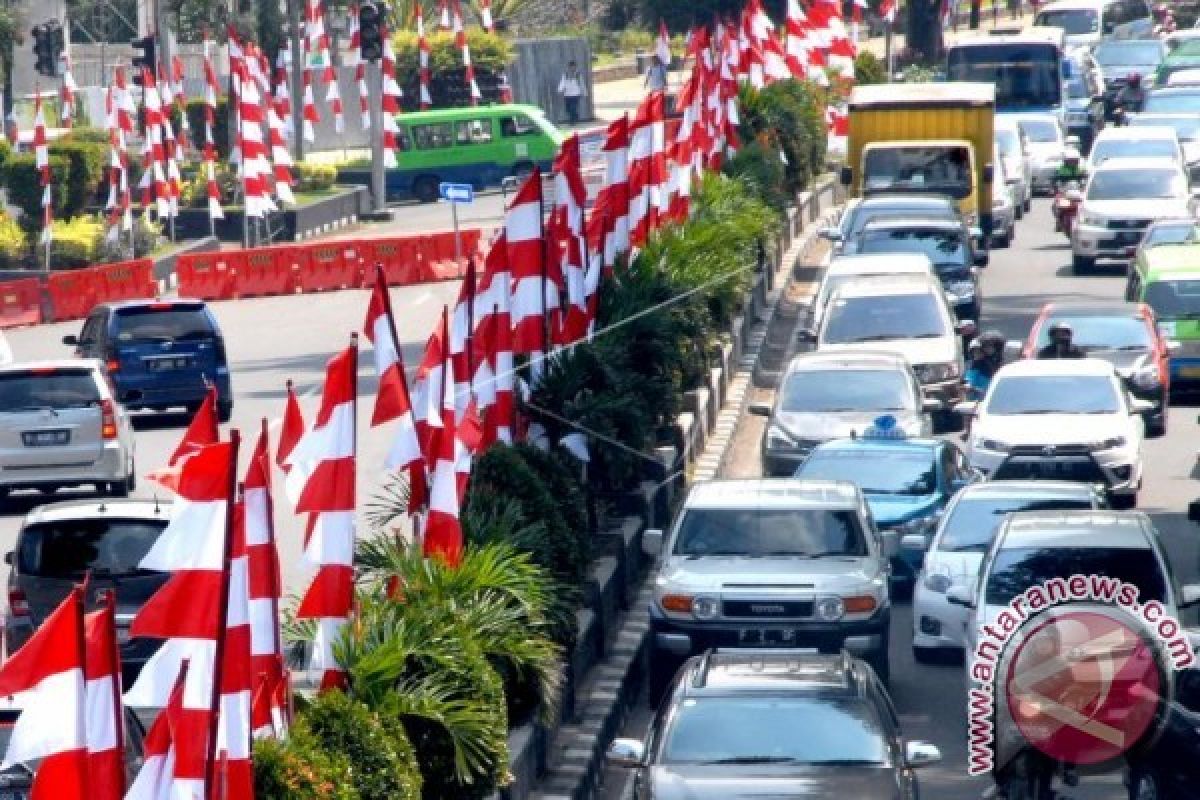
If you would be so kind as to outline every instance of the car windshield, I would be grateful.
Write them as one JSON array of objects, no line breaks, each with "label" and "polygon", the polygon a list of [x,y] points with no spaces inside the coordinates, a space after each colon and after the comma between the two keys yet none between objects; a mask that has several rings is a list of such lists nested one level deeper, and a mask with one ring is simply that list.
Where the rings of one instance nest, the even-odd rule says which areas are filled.
[{"label": "car windshield", "polygon": [[935,267],[967,267],[971,262],[966,239],[962,232],[913,228],[867,231],[862,234],[857,252],[861,254],[871,254],[901,252],[927,255]]},{"label": "car windshield", "polygon": [[1088,9],[1063,9],[1065,10],[1044,11],[1039,13],[1034,24],[1041,27],[1056,27],[1061,29],[1068,35],[1083,35],[1099,32],[1099,15],[1096,11]]},{"label": "car windshield", "polygon": [[1095,144],[1091,156],[1091,160],[1094,165],[1099,165],[1110,159],[1121,157],[1164,157],[1174,159],[1178,158],[1177,143],[1168,139],[1156,138],[1146,138],[1144,139],[1102,139]]},{"label": "car windshield", "polygon": [[[1191,115],[1153,116],[1144,117],[1140,115],[1135,115],[1129,119],[1129,124],[1135,127],[1168,126],[1174,129],[1178,138],[1182,141],[1194,141],[1200,138],[1200,118]],[[1153,155],[1148,151],[1146,155]]]},{"label": "car windshield", "polygon": [[864,493],[875,494],[922,496],[932,494],[937,489],[936,468],[933,450],[896,450],[873,449],[865,451],[831,449],[815,450],[796,472],[796,477],[805,479],[850,481],[858,485]]},{"label": "car windshield", "polygon": [[1148,93],[1142,107],[1142,113],[1200,113],[1200,92],[1184,91],[1165,93],[1152,92]]},{"label": "car windshield", "polygon": [[1140,595],[1139,602],[1165,601],[1164,577],[1152,550],[1145,548],[1072,547],[1020,547],[1001,550],[996,556],[987,580],[985,601],[989,606],[1006,604],[1019,594],[1030,588],[1053,578],[1065,578],[1072,575],[1103,576],[1115,578],[1138,587]]},{"label": "car windshield", "polygon": [[1151,225],[1143,237],[1141,244],[1143,248],[1149,248],[1161,245],[1191,243],[1197,241],[1200,236],[1200,228],[1190,221],[1184,221],[1176,223],[1160,223]]},{"label": "car windshield", "polygon": [[1146,285],[1143,299],[1155,312],[1160,319],[1200,318],[1200,279],[1171,280],[1153,281]]},{"label": "car windshield", "polygon": [[1186,188],[1184,178],[1178,171],[1169,169],[1120,169],[1097,172],[1088,186],[1087,199],[1093,200],[1146,199],[1177,199],[1186,195]]},{"label": "car windshield", "polygon": [[687,509],[679,527],[674,553],[686,556],[742,556],[746,557],[789,556],[806,557],[841,556],[860,557],[868,554],[866,542],[855,512],[846,510],[796,508],[728,509],[698,509]]},{"label": "car windshield", "polygon": [[804,370],[790,375],[783,388],[783,397],[780,408],[783,412],[896,411],[913,411],[916,405],[913,387],[906,373],[896,369],[839,369],[835,370]]},{"label": "car windshield", "polygon": [[117,313],[116,338],[120,341],[125,342],[151,340],[155,341],[210,337],[215,335],[211,322],[202,307],[174,306],[168,305],[162,309],[149,306],[122,309]]},{"label": "car windshield", "polygon": [[1028,498],[981,496],[962,497],[953,507],[944,522],[938,549],[953,552],[985,552],[990,545],[996,529],[1006,514],[1014,512],[1085,509],[1092,509],[1092,503],[1085,497],[1037,498]]},{"label": "car windshield", "polygon": [[1061,141],[1060,130],[1055,122],[1046,119],[1024,119],[1018,123],[1030,141],[1040,143],[1056,143]]},{"label": "car windshield", "polygon": [[829,344],[839,344],[915,338],[936,338],[949,335],[948,322],[941,312],[938,298],[928,291],[917,294],[901,294],[885,296],[839,297],[832,300],[826,318],[822,341]]},{"label": "car windshield", "polygon": [[848,229],[849,236],[856,237],[872,222],[883,219],[901,217],[922,217],[944,219],[957,219],[957,211],[944,204],[923,204],[919,205],[915,203],[907,206],[869,206],[858,211]]},{"label": "car windshield", "polygon": [[1084,315],[1076,316],[1056,314],[1046,319],[1039,329],[1037,344],[1039,348],[1050,343],[1049,330],[1053,323],[1064,322],[1070,325],[1073,331],[1073,343],[1086,351],[1099,350],[1146,350],[1153,346],[1153,340],[1147,322],[1140,318],[1125,315],[1099,316]]},{"label": "car windshield", "polygon": [[877,712],[861,698],[807,696],[789,697],[759,696],[722,696],[685,698],[672,713],[657,762],[664,764],[723,764],[772,763],[885,766],[890,762],[889,749],[882,722]]},{"label": "car windshield", "polygon": [[967,196],[971,192],[972,180],[970,150],[961,146],[888,146],[869,148],[864,155],[863,168],[863,186],[868,191],[897,188],[907,190],[930,190],[960,198]]},{"label": "car windshield", "polygon": [[138,565],[165,527],[166,521],[105,519],[75,519],[41,523],[27,527],[20,534],[16,556],[17,570],[21,575],[68,580],[79,580],[89,573],[100,575],[153,574],[147,570],[141,570]]},{"label": "car windshield", "polygon": [[0,373],[0,413],[8,413],[49,409],[84,408],[101,403],[101,397],[96,378],[89,369],[44,369],[46,370],[12,371]]},{"label": "car windshield", "polygon": [[1144,42],[1103,42],[1094,49],[1093,55],[1098,63],[1103,67],[1137,66],[1156,65],[1162,60],[1162,50],[1160,45],[1152,40]]},{"label": "car windshield", "polygon": [[1177,43],[1172,49],[1171,53],[1172,57],[1195,57],[1200,56],[1200,39],[1192,38]]},{"label": "car windshield", "polygon": [[1055,414],[1101,414],[1116,413],[1121,407],[1116,388],[1108,377],[1096,375],[1047,375],[1025,376],[1003,376],[993,382],[987,401],[987,413],[994,415]]}]

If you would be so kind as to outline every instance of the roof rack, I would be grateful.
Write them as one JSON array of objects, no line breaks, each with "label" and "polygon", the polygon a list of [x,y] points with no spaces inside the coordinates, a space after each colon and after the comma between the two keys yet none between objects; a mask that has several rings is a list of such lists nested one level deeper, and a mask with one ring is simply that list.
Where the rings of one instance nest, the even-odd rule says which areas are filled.
[{"label": "roof rack", "polygon": [[693,688],[703,688],[706,683],[709,670],[711,663],[712,656],[716,654],[718,650],[714,648],[710,648],[702,654],[700,663],[692,681]]}]

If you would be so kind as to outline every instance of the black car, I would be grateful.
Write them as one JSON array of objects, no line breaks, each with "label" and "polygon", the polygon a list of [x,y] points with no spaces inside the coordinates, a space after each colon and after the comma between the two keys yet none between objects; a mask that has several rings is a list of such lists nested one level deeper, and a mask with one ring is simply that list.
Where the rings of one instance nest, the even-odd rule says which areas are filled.
[{"label": "black car", "polygon": [[635,800],[697,800],[737,798],[853,798],[857,800],[897,800],[918,798],[917,768],[938,762],[942,756],[934,745],[903,739],[891,699],[868,663],[847,654],[822,655],[802,650],[716,650],[688,660],[680,669],[654,719],[647,740],[616,739],[608,751],[609,763],[637,770],[634,793]]},{"label": "black car", "polygon": [[129,638],[129,625],[135,614],[166,581],[169,574],[139,568],[140,563],[169,521],[170,507],[153,500],[75,500],[38,507],[27,515],[17,536],[15,548],[4,557],[11,566],[8,583],[9,609],[5,629],[7,653],[15,652],[77,584],[87,579],[86,601],[89,611],[102,605],[109,589],[115,591],[117,625],[124,685],[130,687],[145,661],[159,648],[159,639]]},{"label": "black car", "polygon": [[895,192],[881,192],[850,203],[843,213],[837,225],[821,229],[818,234],[832,243],[832,255],[846,255],[854,253],[858,238],[865,226],[876,219],[901,216],[958,220],[963,219],[956,201],[948,196],[929,193]]},{"label": "black car", "polygon": [[924,217],[910,216],[878,219],[867,224],[860,234],[854,252],[861,254],[881,254],[899,252],[924,254],[928,256],[944,288],[947,300],[959,320],[979,320],[983,301],[978,268],[988,263],[987,252],[977,249],[967,226],[961,221]]}]

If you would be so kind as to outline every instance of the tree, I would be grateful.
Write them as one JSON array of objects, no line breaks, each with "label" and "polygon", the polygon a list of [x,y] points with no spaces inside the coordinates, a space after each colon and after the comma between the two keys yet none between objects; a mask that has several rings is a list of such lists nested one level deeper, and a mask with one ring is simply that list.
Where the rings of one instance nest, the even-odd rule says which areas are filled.
[{"label": "tree", "polygon": [[906,39],[907,45],[919,62],[928,65],[934,64],[942,57],[944,50],[942,31],[942,0],[910,0],[907,4],[906,27]]}]

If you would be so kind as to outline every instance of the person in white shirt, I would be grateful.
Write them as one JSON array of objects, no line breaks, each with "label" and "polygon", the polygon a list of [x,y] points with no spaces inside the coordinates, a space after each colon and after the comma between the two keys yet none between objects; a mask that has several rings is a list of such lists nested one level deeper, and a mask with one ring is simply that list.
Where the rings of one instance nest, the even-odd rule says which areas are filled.
[{"label": "person in white shirt", "polygon": [[579,122],[579,109],[580,99],[587,94],[583,79],[579,72],[576,61],[568,62],[567,67],[559,83],[558,90],[563,97],[566,111],[568,116],[569,124],[574,125]]},{"label": "person in white shirt", "polygon": [[667,67],[662,61],[660,57],[656,55],[647,70],[644,85],[650,92],[667,89]]}]

